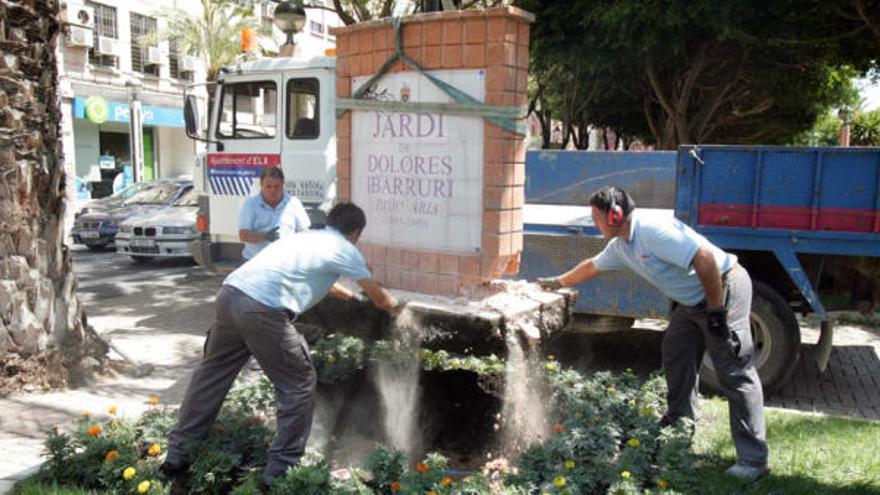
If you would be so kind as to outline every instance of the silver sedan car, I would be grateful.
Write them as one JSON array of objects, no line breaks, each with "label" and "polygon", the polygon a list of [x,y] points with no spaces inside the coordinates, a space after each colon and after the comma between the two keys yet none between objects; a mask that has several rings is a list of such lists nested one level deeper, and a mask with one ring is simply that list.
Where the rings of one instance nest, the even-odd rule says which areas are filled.
[{"label": "silver sedan car", "polygon": [[132,218],[121,223],[115,241],[117,252],[131,256],[137,262],[146,261],[156,257],[192,257],[189,243],[199,237],[196,227],[198,192],[194,189],[190,189],[170,205],[146,214]]}]

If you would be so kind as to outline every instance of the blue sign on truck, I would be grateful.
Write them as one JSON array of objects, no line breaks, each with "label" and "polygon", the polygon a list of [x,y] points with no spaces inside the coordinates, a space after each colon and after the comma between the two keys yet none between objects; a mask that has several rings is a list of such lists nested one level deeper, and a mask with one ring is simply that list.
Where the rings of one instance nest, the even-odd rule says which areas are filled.
[{"label": "blue sign on truck", "polygon": [[[520,277],[532,278],[560,272],[599,252],[605,244],[591,219],[586,200],[589,191],[610,184],[632,191],[638,208],[646,207],[646,214],[677,217],[727,251],[735,252],[754,280],[752,320],[758,370],[766,390],[781,388],[794,370],[800,355],[800,332],[794,312],[815,313],[823,321],[817,359],[820,369],[825,368],[831,348],[832,328],[821,296],[848,293],[852,304],[867,302],[870,308],[880,293],[880,286],[871,274],[880,269],[880,150],[872,148],[803,148],[760,146],[682,146],[677,153],[661,152],[636,153],[528,152],[524,248]],[[614,272],[580,285],[576,311],[583,314],[631,318],[664,317],[670,304],[656,289],[629,272]],[[709,385],[715,384],[710,362],[702,373]],[[640,191],[649,191],[644,202],[640,202]]]}]

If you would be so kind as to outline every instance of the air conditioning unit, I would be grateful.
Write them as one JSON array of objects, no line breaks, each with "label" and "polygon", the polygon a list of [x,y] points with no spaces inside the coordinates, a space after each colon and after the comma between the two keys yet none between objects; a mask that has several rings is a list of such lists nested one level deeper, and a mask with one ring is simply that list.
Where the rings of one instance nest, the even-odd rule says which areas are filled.
[{"label": "air conditioning unit", "polygon": [[268,0],[263,0],[260,5],[260,14],[262,18],[274,18],[274,15],[277,4]]},{"label": "air conditioning unit", "polygon": [[118,57],[121,55],[122,49],[121,43],[117,39],[104,36],[99,36],[95,52],[100,55],[109,55]]},{"label": "air conditioning unit", "polygon": [[93,37],[93,31],[94,30],[78,26],[70,25],[68,28],[68,32],[66,38],[66,45],[69,47],[78,47],[91,48],[94,42]]},{"label": "air conditioning unit", "polygon": [[145,64],[148,65],[163,65],[166,63],[167,59],[165,52],[158,47],[154,46],[149,46],[147,49]]},{"label": "air conditioning unit", "polygon": [[68,1],[63,14],[63,22],[69,25],[73,25],[88,29],[93,29],[95,20],[94,15],[94,8],[72,1]]},{"label": "air conditioning unit", "polygon": [[179,62],[179,70],[185,72],[195,72],[198,68],[199,64],[199,60],[197,57],[186,55],[181,58]]}]

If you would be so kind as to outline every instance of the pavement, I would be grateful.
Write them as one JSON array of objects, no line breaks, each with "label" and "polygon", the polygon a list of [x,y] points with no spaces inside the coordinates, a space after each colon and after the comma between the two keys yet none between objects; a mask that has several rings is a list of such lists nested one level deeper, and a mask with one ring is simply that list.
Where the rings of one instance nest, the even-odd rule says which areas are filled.
[{"label": "pavement", "polygon": [[[78,294],[86,309],[89,321],[98,331],[138,361],[152,364],[155,368],[148,376],[133,378],[131,367],[96,379],[82,387],[45,393],[22,394],[0,399],[0,495],[8,492],[16,481],[34,473],[42,461],[43,442],[52,426],[71,426],[86,410],[95,415],[105,415],[110,406],[117,406],[121,416],[137,417],[148,407],[147,398],[157,395],[163,404],[177,405],[182,398],[191,372],[200,357],[204,336],[214,314],[214,298],[223,278],[209,274],[188,262],[168,260],[151,263],[132,263],[128,258],[109,252],[92,252],[74,247],[75,268],[79,279]],[[820,376],[809,358],[802,359],[790,384],[782,391],[766,398],[767,406],[880,420],[880,330],[858,325],[838,325],[828,373]],[[567,352],[576,352],[583,365],[592,370],[633,368],[637,373],[648,373],[660,369],[660,325],[609,334],[579,336],[577,345],[566,346]],[[804,319],[802,326],[804,337],[803,352],[807,357],[811,354],[819,336],[816,323]],[[115,361],[121,359],[114,353],[110,354]]]}]

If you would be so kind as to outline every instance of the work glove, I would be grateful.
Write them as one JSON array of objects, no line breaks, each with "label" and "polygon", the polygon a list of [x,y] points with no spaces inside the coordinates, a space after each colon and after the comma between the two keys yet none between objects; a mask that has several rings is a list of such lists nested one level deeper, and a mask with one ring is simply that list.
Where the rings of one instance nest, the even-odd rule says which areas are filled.
[{"label": "work glove", "polygon": [[267,231],[263,234],[267,242],[273,242],[279,239],[279,226],[274,227],[274,228]]},{"label": "work glove", "polygon": [[559,277],[539,277],[536,281],[540,287],[546,290],[557,290],[563,287]]},{"label": "work glove", "polygon": [[358,292],[353,292],[352,294],[351,301],[358,303],[365,303],[370,302],[370,301],[369,297],[362,293]]},{"label": "work glove", "polygon": [[391,314],[395,316],[399,315],[410,301],[406,299],[401,298],[397,298],[397,305],[392,309]]},{"label": "work glove", "polygon": [[710,333],[720,339],[727,339],[730,333],[727,320],[727,309],[723,306],[718,308],[707,311],[707,315],[708,329]]}]

